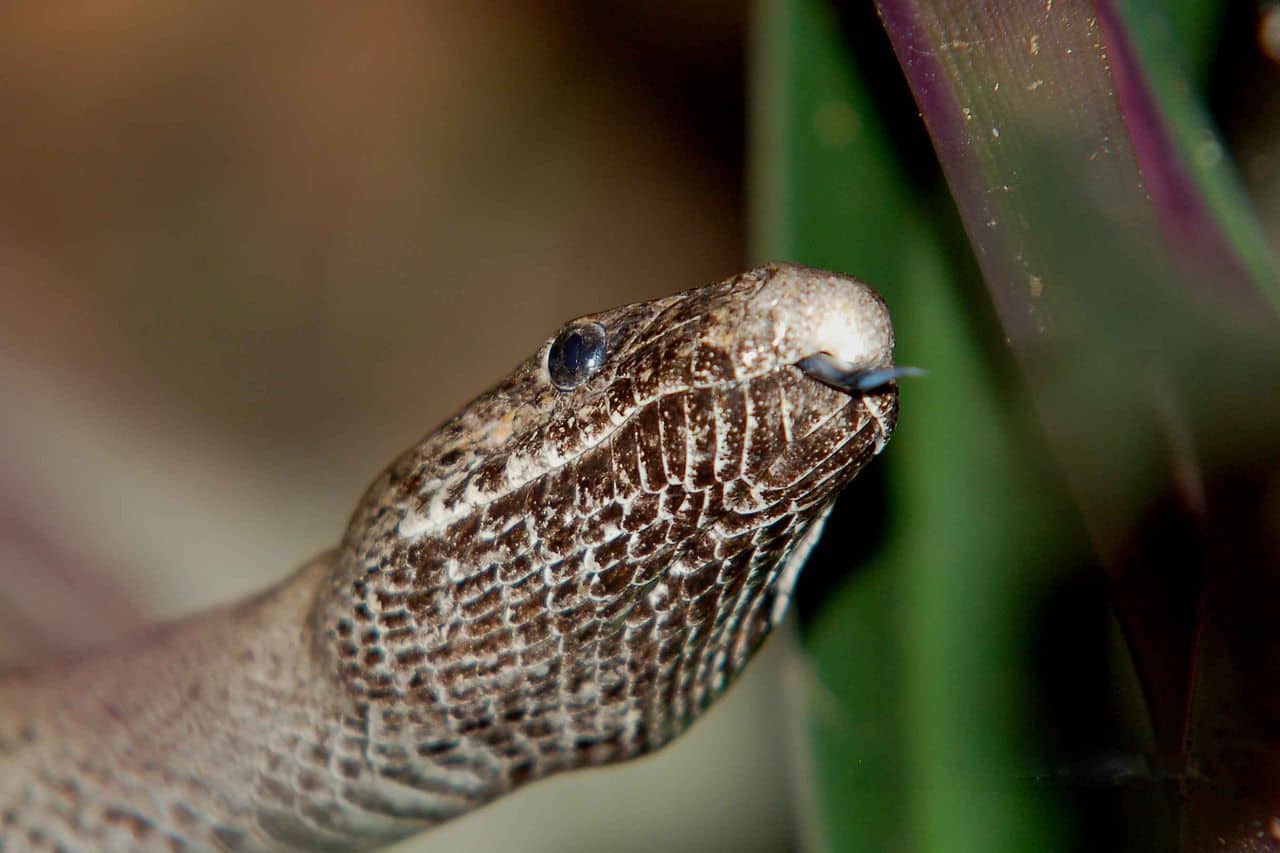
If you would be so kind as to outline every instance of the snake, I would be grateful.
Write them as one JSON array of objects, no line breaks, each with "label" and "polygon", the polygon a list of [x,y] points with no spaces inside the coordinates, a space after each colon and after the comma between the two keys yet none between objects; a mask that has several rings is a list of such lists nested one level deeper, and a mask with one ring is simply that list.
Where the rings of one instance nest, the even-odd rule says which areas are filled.
[{"label": "snake", "polygon": [[513,371],[392,462],[367,488],[338,544],[257,595],[168,623],[74,657],[12,665],[0,674],[0,850],[340,850],[373,848],[424,831],[553,774],[625,761],[657,750],[684,732],[728,688],[787,610],[798,575],[838,494],[886,444],[898,418],[898,378],[910,371],[893,363],[894,332],[884,300],[869,286],[849,276],[776,262],[703,287],[578,318],[564,325]]}]

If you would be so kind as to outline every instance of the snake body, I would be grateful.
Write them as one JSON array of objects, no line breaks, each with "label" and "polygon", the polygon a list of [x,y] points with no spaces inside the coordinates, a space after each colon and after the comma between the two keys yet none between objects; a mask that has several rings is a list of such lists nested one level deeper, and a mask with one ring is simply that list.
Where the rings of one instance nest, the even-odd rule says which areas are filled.
[{"label": "snake body", "polygon": [[681,733],[724,691],[784,612],[798,571],[837,493],[883,446],[896,422],[897,390],[891,381],[871,390],[842,391],[796,367],[815,353],[858,372],[892,368],[893,333],[884,304],[868,286],[842,276],[795,266],[772,264],[718,284],[581,318],[607,335],[607,352],[585,381],[567,391],[549,380],[547,345],[390,465],[367,490],[338,546],[257,597],[186,619],[78,659],[12,671],[0,677],[0,849],[344,849],[388,843],[478,807],[527,783],[563,770],[622,761],[657,749]]}]

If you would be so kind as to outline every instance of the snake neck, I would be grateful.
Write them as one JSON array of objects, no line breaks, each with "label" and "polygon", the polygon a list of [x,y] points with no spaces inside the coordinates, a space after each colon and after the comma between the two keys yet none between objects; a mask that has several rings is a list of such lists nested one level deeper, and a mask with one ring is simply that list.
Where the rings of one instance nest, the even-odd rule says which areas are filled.
[{"label": "snake neck", "polygon": [[[886,393],[841,410],[819,426],[835,435],[822,465],[806,465],[800,473],[823,487],[809,493],[781,463],[780,485],[734,475],[646,490],[638,466],[642,460],[675,456],[661,438],[687,440],[674,430],[626,428],[562,467],[474,508],[435,503],[434,494],[468,494],[448,481],[424,493],[415,460],[436,458],[438,447],[417,448],[375,482],[355,516],[337,560],[340,570],[317,602],[314,635],[332,659],[346,703],[342,734],[370,745],[362,803],[389,811],[388,791],[395,791],[398,813],[434,823],[475,807],[528,782],[574,768],[615,763],[657,750],[684,731],[728,688],[784,613],[799,568],[820,531],[834,492],[879,450],[896,413],[896,394]],[[725,409],[754,388],[725,388]],[[444,530],[440,535],[412,536],[423,525]],[[441,512],[451,523],[436,525],[430,512]],[[762,426],[743,429],[749,440]]]},{"label": "snake neck", "polygon": [[358,806],[360,780],[367,775],[370,744],[348,715],[349,705],[310,629],[318,593],[334,571],[332,552],[313,561],[270,590],[247,601],[163,627],[127,643],[77,659],[9,675],[0,684],[0,838],[35,848],[62,845],[70,849],[177,849],[185,845],[201,849],[309,849],[361,839],[396,839],[422,826]]}]

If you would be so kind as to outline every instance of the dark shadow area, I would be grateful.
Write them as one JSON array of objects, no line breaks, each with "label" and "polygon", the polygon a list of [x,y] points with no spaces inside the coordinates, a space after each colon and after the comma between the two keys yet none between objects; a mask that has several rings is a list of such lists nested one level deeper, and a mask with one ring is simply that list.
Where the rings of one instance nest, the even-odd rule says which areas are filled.
[{"label": "dark shadow area", "polygon": [[1115,649],[1116,635],[1106,583],[1098,567],[1084,564],[1063,578],[1039,603],[1032,658],[1036,667],[1032,679],[1037,692],[1047,766],[1035,782],[1061,792],[1071,809],[1075,850],[1158,851],[1173,849],[1170,805],[1173,786],[1135,742],[1125,722],[1134,718],[1133,709],[1124,707],[1124,697],[1133,692],[1118,681],[1130,674],[1115,665],[1127,652]]},{"label": "dark shadow area", "polygon": [[933,145],[874,4],[869,2],[839,2],[835,6],[841,29],[858,72],[862,78],[875,83],[869,89],[878,114],[882,119],[892,139],[904,172],[912,182],[918,192],[932,192],[941,181],[941,170],[934,154]]}]

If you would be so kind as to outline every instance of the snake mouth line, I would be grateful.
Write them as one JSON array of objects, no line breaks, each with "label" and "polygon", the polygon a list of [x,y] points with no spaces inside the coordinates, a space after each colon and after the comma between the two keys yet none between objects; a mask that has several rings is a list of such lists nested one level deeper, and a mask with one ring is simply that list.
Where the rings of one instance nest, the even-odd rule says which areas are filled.
[{"label": "snake mouth line", "polygon": [[828,353],[819,352],[798,361],[795,366],[812,379],[849,394],[861,394],[876,390],[903,377],[926,376],[926,371],[916,367],[896,366],[869,368],[859,368]]}]

